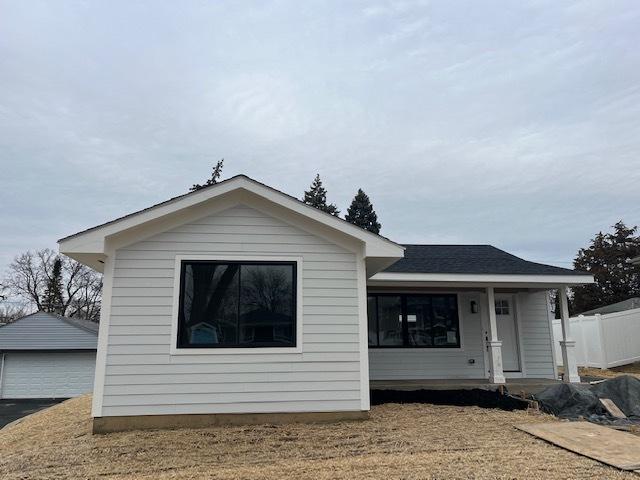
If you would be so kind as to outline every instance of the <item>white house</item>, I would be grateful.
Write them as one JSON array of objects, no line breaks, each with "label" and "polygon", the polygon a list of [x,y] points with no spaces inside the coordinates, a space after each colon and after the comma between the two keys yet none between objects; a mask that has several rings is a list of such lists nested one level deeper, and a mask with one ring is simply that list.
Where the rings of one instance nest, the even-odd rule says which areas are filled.
[{"label": "white house", "polygon": [[[401,245],[306,205],[294,198],[242,175],[59,240],[61,252],[105,274],[93,402],[94,431],[170,426],[265,421],[272,422],[366,417],[369,407],[369,380],[436,379],[445,378],[484,379],[497,384],[511,378],[556,378],[547,290],[559,289],[566,320],[566,287],[594,281],[589,274],[528,262],[490,246]],[[567,321],[563,349],[568,381],[578,381]]]}]

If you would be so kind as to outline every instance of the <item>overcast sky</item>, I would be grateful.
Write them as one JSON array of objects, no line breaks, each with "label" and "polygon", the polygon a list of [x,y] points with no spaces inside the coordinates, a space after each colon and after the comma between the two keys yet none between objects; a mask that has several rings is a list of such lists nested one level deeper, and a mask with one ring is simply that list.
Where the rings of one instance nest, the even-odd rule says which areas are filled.
[{"label": "overcast sky", "polygon": [[387,236],[404,243],[489,243],[532,260],[566,266],[595,233],[622,219],[632,225],[640,223],[640,1],[509,1],[271,2],[165,1],[54,2],[0,1],[0,272],[18,252],[55,245],[58,238],[185,192],[192,183],[206,180],[215,161],[225,158],[225,178],[241,172],[298,197],[319,171],[332,201],[344,211],[359,186],[370,195]]}]

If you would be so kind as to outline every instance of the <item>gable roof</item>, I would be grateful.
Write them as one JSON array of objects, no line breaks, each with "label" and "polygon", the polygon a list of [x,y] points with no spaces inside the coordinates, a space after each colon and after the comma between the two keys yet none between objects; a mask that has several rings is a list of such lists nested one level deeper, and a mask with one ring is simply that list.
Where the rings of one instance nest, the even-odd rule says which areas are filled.
[{"label": "gable roof", "polygon": [[59,240],[60,251],[98,270],[103,259],[95,255],[104,255],[105,251],[104,241],[108,237],[116,235],[208,201],[229,193],[242,191],[251,193],[261,199],[278,205],[341,233],[364,243],[367,257],[376,257],[390,259],[380,265],[380,269],[403,255],[403,247],[381,235],[375,234],[352,224],[340,218],[307,205],[299,199],[243,175],[238,175],[221,182],[179,196],[102,224],[68,236]]},{"label": "gable roof", "polygon": [[85,320],[64,317],[46,312],[38,312],[21,318],[9,324],[0,327],[0,350],[97,350],[98,324]]},{"label": "gable roof", "polygon": [[578,275],[591,276],[589,273],[533,262],[522,259],[490,245],[421,245],[409,244],[405,246],[405,256],[384,270],[384,272],[407,273],[442,273],[465,274],[496,274],[519,275]]}]

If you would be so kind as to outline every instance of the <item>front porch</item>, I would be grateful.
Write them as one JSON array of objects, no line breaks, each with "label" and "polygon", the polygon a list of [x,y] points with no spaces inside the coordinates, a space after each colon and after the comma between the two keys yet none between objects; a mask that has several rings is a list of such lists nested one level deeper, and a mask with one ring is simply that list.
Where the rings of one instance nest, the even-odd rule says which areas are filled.
[{"label": "front porch", "polygon": [[472,389],[495,390],[505,384],[510,392],[532,394],[558,382],[558,373],[555,361],[548,290],[556,288],[560,301],[563,331],[560,341],[564,364],[569,366],[563,380],[573,383],[579,382],[568,324],[566,286],[548,284],[493,280],[493,285],[478,279],[474,282],[453,282],[370,280],[368,285],[369,371],[372,390],[468,390]]}]

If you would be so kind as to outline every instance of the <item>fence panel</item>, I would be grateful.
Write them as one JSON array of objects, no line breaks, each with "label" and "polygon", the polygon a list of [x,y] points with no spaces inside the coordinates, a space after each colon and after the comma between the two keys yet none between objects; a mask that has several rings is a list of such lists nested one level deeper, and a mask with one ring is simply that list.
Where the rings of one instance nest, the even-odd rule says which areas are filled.
[{"label": "fence panel", "polygon": [[602,316],[603,350],[606,354],[607,367],[619,366],[640,361],[640,309],[635,309]]},{"label": "fence panel", "polygon": [[[584,316],[572,317],[570,321],[572,339],[576,341],[575,353],[577,365],[604,368],[623,365],[640,361],[640,308],[626,311],[603,315]],[[556,361],[558,365],[562,365],[562,356],[559,342],[562,338],[562,333],[560,320],[553,320],[554,347],[556,351]]]}]

